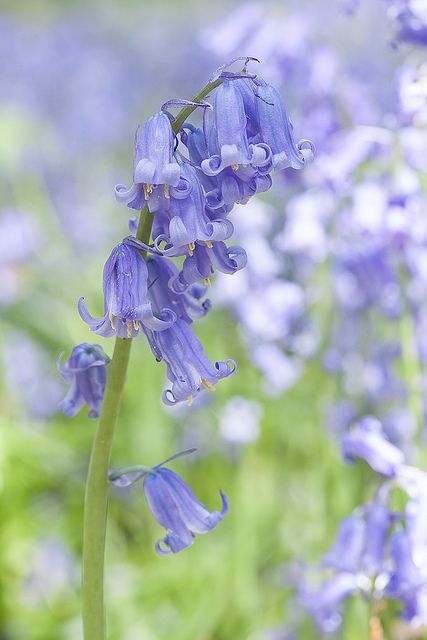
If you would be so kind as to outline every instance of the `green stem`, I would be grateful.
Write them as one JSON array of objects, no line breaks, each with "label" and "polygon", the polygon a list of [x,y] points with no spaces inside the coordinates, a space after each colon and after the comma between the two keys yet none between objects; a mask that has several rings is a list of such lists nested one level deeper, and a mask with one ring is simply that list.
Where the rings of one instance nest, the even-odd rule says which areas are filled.
[{"label": "green stem", "polygon": [[[185,122],[191,114],[197,107],[193,106],[188,106],[181,109],[172,125],[173,130],[177,134]],[[191,102],[201,102],[209,93],[220,85],[222,81],[221,79],[218,79],[208,84],[197,94],[191,98]]]},{"label": "green stem", "polygon": [[[108,475],[114,430],[117,420],[126,376],[132,340],[117,337],[113,355],[109,365],[105,392],[100,420],[95,435],[90,459],[86,486],[84,518],[82,571],[82,600],[84,640],[105,640],[106,635],[103,591],[106,529],[108,501]],[[140,215],[136,237],[147,245],[150,241],[153,216],[146,204]],[[180,110],[172,126],[175,133],[178,133],[183,124],[196,107],[190,105]],[[192,102],[199,102],[221,83],[219,79],[208,84],[192,98]],[[146,251],[140,252],[146,259]]]},{"label": "green stem", "polygon": [[108,484],[107,477],[114,429],[117,419],[129,358],[132,340],[117,338],[112,359],[109,365],[107,381],[101,416],[94,439],[87,478],[85,501],[83,544],[83,564],[82,581],[83,603],[83,627],[85,640],[105,640],[105,620],[103,596],[104,564],[107,509],[108,503]]}]

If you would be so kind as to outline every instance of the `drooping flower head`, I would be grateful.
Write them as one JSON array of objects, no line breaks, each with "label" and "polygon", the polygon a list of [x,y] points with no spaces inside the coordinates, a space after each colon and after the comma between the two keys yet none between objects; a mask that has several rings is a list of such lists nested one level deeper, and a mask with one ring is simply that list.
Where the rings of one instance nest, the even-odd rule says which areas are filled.
[{"label": "drooping flower head", "polygon": [[174,472],[163,465],[180,456],[194,451],[194,449],[177,454],[152,468],[144,467],[132,467],[130,474],[125,468],[121,473],[111,470],[109,475],[111,484],[121,487],[126,487],[143,478],[144,492],[149,506],[158,523],[166,529],[166,536],[158,541],[155,548],[160,555],[167,555],[171,553],[177,553],[192,545],[196,534],[206,533],[215,528],[228,512],[228,503],[227,496],[221,491],[222,510],[211,512],[198,500],[189,486]]},{"label": "drooping flower head", "polygon": [[100,318],[93,318],[86,309],[83,297],[79,301],[78,308],[81,317],[89,326],[92,331],[105,337],[111,337],[115,333],[122,338],[131,338],[136,336],[143,325],[152,330],[161,331],[171,326],[177,316],[169,309],[162,309],[158,312],[161,318],[154,315],[151,304],[148,298],[148,273],[146,263],[137,248],[123,242],[114,248],[104,267],[103,280],[104,302],[104,316]]},{"label": "drooping flower head", "polygon": [[246,130],[246,119],[244,102],[241,89],[233,80],[225,80],[216,91],[214,102],[214,137],[215,152],[210,154],[209,158],[202,161],[201,168],[208,176],[216,176],[225,168],[230,167],[237,171],[241,166],[250,165],[254,167],[262,167],[268,164],[271,154],[269,147],[262,142],[254,144],[249,143]]},{"label": "drooping flower head", "polygon": [[[153,237],[156,248],[166,255],[192,255],[196,242],[205,243],[210,247],[213,241],[222,241],[230,237],[233,232],[233,226],[230,221],[222,218],[211,220],[205,211],[205,197],[197,170],[186,161],[180,164],[183,179],[186,186],[179,195],[176,189],[171,195],[167,207],[161,208],[156,212],[153,225]],[[164,248],[159,246],[164,243]]]},{"label": "drooping flower head", "polygon": [[144,330],[153,353],[158,361],[165,361],[167,368],[167,376],[173,386],[164,392],[163,397],[165,404],[172,405],[186,400],[191,404],[194,397],[204,389],[213,391],[215,385],[218,381],[235,373],[237,364],[230,358],[225,361],[217,362],[213,365],[205,353],[202,345],[189,324],[179,317],[172,326],[164,331],[156,331]]},{"label": "drooping flower head", "polygon": [[309,140],[301,140],[297,143],[294,142],[291,123],[286,112],[282,99],[277,89],[259,77],[254,81],[256,85],[256,113],[260,139],[271,149],[273,168],[278,170],[288,168],[300,169],[313,158],[314,146]]},{"label": "drooping flower head", "polygon": [[138,128],[135,137],[134,185],[129,189],[122,185],[117,185],[115,191],[118,200],[126,203],[130,207],[140,211],[155,189],[159,186],[163,186],[164,195],[169,198],[169,188],[178,186],[180,176],[180,169],[174,157],[174,135],[169,118],[165,112],[161,111],[148,119],[143,126]]},{"label": "drooping flower head", "polygon": [[365,460],[375,471],[385,476],[394,476],[397,470],[404,462],[404,456],[401,450],[388,440],[381,424],[379,420],[371,416],[366,416],[353,425],[351,429],[343,435],[341,442],[343,455],[346,461],[353,462],[358,458]]},{"label": "drooping flower head", "polygon": [[[144,482],[144,491],[150,508],[157,521],[166,529],[167,533],[165,538],[157,542],[156,551],[163,556],[172,553],[176,553],[192,545],[196,533],[206,533],[216,527],[228,512],[228,503],[226,495],[221,491],[222,507],[221,511],[210,512],[196,497],[188,485],[172,470],[165,468],[158,468],[155,472],[146,476]],[[162,542],[166,548],[162,548]]]},{"label": "drooping flower head", "polygon": [[65,381],[71,386],[67,394],[60,404],[59,407],[67,417],[74,417],[86,403],[88,407],[88,416],[95,419],[100,415],[107,375],[106,367],[110,361],[100,345],[83,343],[74,347],[69,359],[61,365],[58,361],[58,368]]},{"label": "drooping flower head", "polygon": [[147,262],[149,281],[148,285],[150,298],[154,310],[158,309],[167,308],[173,310],[177,317],[190,324],[195,318],[204,316],[210,310],[210,299],[203,299],[208,288],[203,284],[195,283],[184,291],[178,291],[173,288],[172,284],[179,275],[178,269],[173,262],[165,258],[154,255],[148,258]]}]

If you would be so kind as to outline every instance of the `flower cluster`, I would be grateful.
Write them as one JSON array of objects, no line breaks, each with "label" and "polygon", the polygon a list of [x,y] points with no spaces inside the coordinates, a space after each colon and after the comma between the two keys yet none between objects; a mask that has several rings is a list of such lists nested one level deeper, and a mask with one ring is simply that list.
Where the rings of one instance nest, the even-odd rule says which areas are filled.
[{"label": "flower cluster", "polygon": [[[405,465],[403,456],[399,449],[388,441],[380,423],[372,418],[367,418],[354,426],[354,431],[343,439],[343,453],[353,460],[358,457],[363,459],[386,479],[378,488],[372,501],[361,506],[341,522],[335,541],[321,563],[322,573],[326,572],[330,575],[315,589],[305,580],[299,592],[299,598],[322,632],[327,633],[333,632],[340,626],[342,618],[341,611],[343,602],[350,596],[359,593],[376,604],[378,609],[387,606],[388,601],[398,601],[401,617],[414,626],[426,625],[427,620],[427,537],[424,524],[427,511],[427,474],[414,467]],[[405,496],[404,506],[396,509],[396,491]]]},{"label": "flower cluster", "polygon": [[[237,365],[230,359],[212,364],[192,328],[193,319],[209,311],[209,302],[203,299],[210,277],[217,271],[232,275],[246,265],[246,251],[240,246],[226,246],[235,228],[228,216],[235,203],[247,203],[252,196],[272,187],[271,171],[289,168],[300,169],[313,157],[314,147],[308,140],[294,141],[291,124],[280,96],[276,89],[261,78],[247,72],[246,65],[250,59],[246,57],[244,69],[238,73],[227,71],[228,64],[220,68],[212,80],[212,103],[174,100],[168,102],[136,132],[133,185],[128,189],[122,185],[115,187],[116,198],[132,209],[148,211],[152,218],[152,244],[142,242],[132,222],[129,227],[136,232],[115,247],[105,265],[103,278],[104,314],[99,318],[91,317],[82,298],[79,302],[79,313],[93,332],[104,337],[134,338],[142,329],[157,361],[164,361],[171,387],[164,392],[163,399],[166,404],[192,400],[202,389],[212,390],[219,380],[234,373]],[[198,107],[204,109],[203,126],[197,127],[185,121],[178,128],[168,108],[182,105],[191,111]],[[180,270],[169,258],[184,257]]]},{"label": "flower cluster", "polygon": [[[117,200],[136,210],[142,210],[138,225],[133,218],[128,225],[133,234],[115,246],[105,265],[103,275],[104,311],[99,318],[92,317],[82,297],[78,304],[79,314],[93,333],[106,338],[116,335],[118,340],[130,340],[143,332],[157,362],[165,362],[170,387],[163,394],[164,404],[171,405],[187,400],[189,405],[203,389],[213,391],[218,381],[233,374],[237,366],[232,359],[211,363],[192,327],[194,319],[209,312],[210,303],[205,297],[210,278],[216,270],[231,275],[246,266],[246,253],[243,247],[226,245],[235,229],[228,216],[236,203],[246,204],[252,196],[272,187],[271,171],[289,168],[300,169],[313,157],[314,147],[308,140],[294,141],[291,123],[276,88],[245,69],[250,59],[246,57],[244,69],[238,73],[227,71],[228,64],[218,69],[203,95],[214,89],[212,104],[196,101],[172,100],[167,103],[136,132],[133,185],[129,188],[119,184],[115,190]],[[153,468],[131,468],[131,476],[125,471],[109,474],[113,485],[124,487],[143,477],[145,495],[155,518],[167,531],[166,537],[157,543],[156,550],[161,554],[176,553],[190,546],[196,533],[204,533],[214,528],[228,512],[227,497],[221,491],[222,511],[209,512],[180,478],[162,463]],[[98,345],[81,344],[75,347],[69,360],[59,369],[71,387],[60,408],[71,417],[87,402],[90,417],[99,416],[106,380],[108,358]],[[172,117],[168,110],[171,106],[182,106],[190,114],[197,106],[204,109],[203,126],[199,127]],[[171,259],[181,257],[180,269]]]}]

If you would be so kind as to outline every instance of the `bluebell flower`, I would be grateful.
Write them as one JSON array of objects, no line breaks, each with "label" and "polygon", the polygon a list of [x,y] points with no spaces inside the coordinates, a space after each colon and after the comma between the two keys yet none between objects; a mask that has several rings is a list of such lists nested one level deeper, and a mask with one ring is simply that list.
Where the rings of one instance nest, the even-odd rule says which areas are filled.
[{"label": "bluebell flower", "polygon": [[200,280],[208,282],[210,277],[214,274],[215,270],[228,274],[233,274],[246,266],[247,262],[247,256],[245,250],[239,246],[235,246],[227,247],[224,242],[213,242],[211,248],[201,244],[197,243],[192,256],[187,256],[178,275],[171,279],[170,286],[177,292],[186,290],[192,284]]},{"label": "bluebell flower", "polygon": [[158,541],[156,545],[156,551],[161,555],[176,553],[191,546],[197,533],[206,533],[216,527],[219,522],[228,514],[228,502],[227,497],[221,490],[222,510],[210,512],[196,497],[188,485],[173,471],[163,466],[180,457],[195,452],[193,448],[176,454],[153,467],[141,466],[134,466],[121,469],[110,469],[108,475],[110,484],[118,488],[125,488],[143,480],[145,495],[149,506],[158,523],[166,529],[167,534],[165,538]]},{"label": "bluebell flower", "polygon": [[169,198],[169,188],[178,186],[180,175],[180,168],[174,157],[174,135],[169,118],[164,112],[160,111],[146,121],[143,127],[139,127],[136,133],[135,140],[134,183],[132,187],[128,189],[122,185],[117,185],[115,190],[117,199],[125,203],[130,207],[138,210],[142,208],[156,187],[163,186],[163,194]]},{"label": "bluebell flower", "polygon": [[178,269],[171,260],[158,256],[150,256],[147,261],[149,280],[149,291],[150,297],[154,310],[165,308],[173,310],[177,317],[190,324],[195,317],[203,317],[209,310],[211,305],[209,299],[203,299],[207,290],[207,286],[200,284],[192,284],[192,286],[186,287],[185,291],[178,291],[170,285],[172,284],[179,275]]},{"label": "bluebell flower", "polygon": [[86,403],[88,407],[88,416],[93,419],[100,415],[107,375],[106,367],[110,360],[100,345],[83,343],[74,347],[69,359],[61,365],[58,361],[58,368],[65,381],[71,386],[67,394],[58,407],[67,417],[74,417]]},{"label": "bluebell flower", "polygon": [[316,624],[323,633],[331,633],[337,630],[341,624],[342,620],[341,606],[344,601],[358,591],[359,585],[357,576],[353,573],[340,572],[335,575],[321,585],[318,589],[313,591],[306,588],[301,589],[300,594],[300,598],[304,607],[312,617]]},{"label": "bluebell flower", "polygon": [[214,101],[214,128],[216,149],[214,154],[211,153],[210,157],[202,161],[201,168],[208,176],[217,176],[226,166],[236,170],[243,165],[251,165],[255,167],[262,167],[268,165],[271,157],[271,152],[268,146],[262,142],[255,144],[249,144],[246,129],[246,117],[241,87],[232,80],[225,80],[216,91]]},{"label": "bluebell flower", "polygon": [[211,220],[205,212],[205,198],[197,170],[188,163],[184,162],[180,166],[185,186],[180,194],[172,194],[167,208],[162,208],[155,213],[152,233],[156,249],[167,255],[192,255],[196,242],[204,242],[211,247],[213,241],[222,241],[230,237],[233,232],[233,226],[230,221],[222,218]]},{"label": "bluebell flower", "polygon": [[[201,172],[200,179],[206,192],[206,208],[216,214],[221,212],[228,214],[234,203],[246,204],[253,195],[269,190],[272,184],[271,177],[267,174],[259,172],[254,166],[240,166],[235,168],[227,167],[215,176],[207,175]],[[211,128],[208,133],[208,139],[206,139],[204,129],[187,125],[181,137],[189,152],[190,160],[199,166],[216,153],[216,146],[215,129]]]},{"label": "bluebell flower", "polygon": [[166,309],[158,310],[161,318],[155,317],[148,296],[148,272],[146,263],[137,248],[125,243],[120,243],[113,250],[105,265],[103,276],[104,308],[104,316],[100,318],[93,318],[86,309],[83,297],[79,301],[78,308],[81,317],[89,326],[92,331],[105,337],[111,337],[115,333],[122,338],[131,338],[137,335],[142,326],[152,330],[161,331],[171,326],[176,317],[173,311]]},{"label": "bluebell flower", "polygon": [[272,155],[271,161],[274,169],[280,170],[289,167],[300,169],[304,167],[305,163],[313,158],[314,146],[309,140],[300,140],[297,144],[293,141],[292,126],[285,109],[281,96],[275,88],[259,77],[254,81],[256,88],[256,109],[260,139],[271,149]]},{"label": "bluebell flower", "polygon": [[363,517],[357,514],[351,514],[343,519],[339,527],[338,533],[333,545],[329,552],[323,557],[323,564],[338,571],[357,573],[359,568],[366,539],[366,523]]},{"label": "bluebell flower", "polygon": [[158,361],[165,361],[167,368],[167,376],[172,385],[171,389],[166,390],[163,395],[164,404],[173,405],[186,399],[191,404],[194,396],[204,389],[212,391],[219,380],[235,373],[236,365],[234,361],[230,359],[212,364],[206,355],[200,342],[189,324],[179,317],[172,326],[164,331],[152,331],[144,329],[147,338],[154,355]]},{"label": "bluebell flower", "polygon": [[191,546],[196,534],[208,533],[228,514],[228,503],[226,495],[221,491],[222,510],[210,512],[196,497],[188,485],[175,473],[171,470],[166,468],[155,468],[152,472],[147,474],[144,479],[144,491],[149,506],[158,523],[166,529],[167,535],[156,543],[156,551],[162,555],[179,552]]},{"label": "bluebell flower", "polygon": [[386,476],[394,476],[397,470],[404,462],[404,456],[401,450],[388,440],[380,422],[374,417],[368,416],[361,419],[352,426],[349,431],[342,436],[341,442],[342,452],[346,461],[353,462],[358,458],[365,460],[371,467],[375,471]]},{"label": "bluebell flower", "polygon": [[386,588],[386,593],[388,597],[398,600],[403,604],[404,608],[402,612],[401,617],[413,623],[425,624],[427,616],[427,582],[425,572],[425,567],[421,568],[415,564],[412,552],[410,539],[405,531],[399,530],[392,534],[390,540],[390,548],[391,558],[393,562],[393,570]]},{"label": "bluebell flower", "polygon": [[391,520],[391,515],[388,506],[379,502],[369,506],[366,523],[366,543],[362,560],[362,564],[368,574],[372,576],[381,572],[384,567],[384,556],[386,539]]}]

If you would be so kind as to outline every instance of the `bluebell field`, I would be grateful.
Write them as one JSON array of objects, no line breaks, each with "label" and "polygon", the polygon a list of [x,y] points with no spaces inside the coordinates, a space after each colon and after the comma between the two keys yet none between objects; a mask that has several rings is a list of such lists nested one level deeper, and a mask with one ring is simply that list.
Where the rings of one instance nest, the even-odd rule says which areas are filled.
[{"label": "bluebell field", "polygon": [[[108,640],[361,640],[413,640],[427,637],[427,0],[256,0],[229,2],[100,3],[5,3],[0,15],[0,288],[0,488],[0,640],[80,640],[83,636],[81,583],[85,486],[94,433],[115,372],[114,340],[133,344],[109,465],[109,500],[105,565],[105,596]],[[196,102],[190,100],[209,82],[211,89]]]}]

